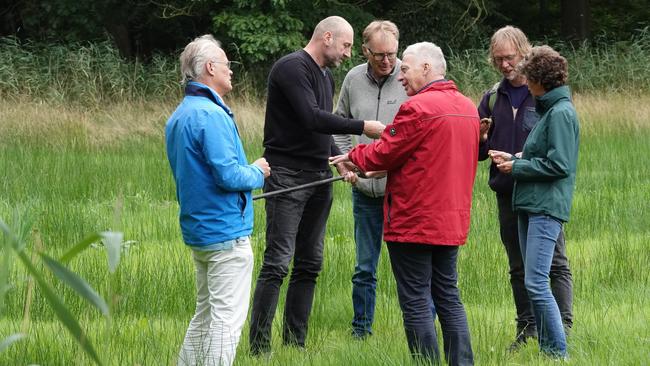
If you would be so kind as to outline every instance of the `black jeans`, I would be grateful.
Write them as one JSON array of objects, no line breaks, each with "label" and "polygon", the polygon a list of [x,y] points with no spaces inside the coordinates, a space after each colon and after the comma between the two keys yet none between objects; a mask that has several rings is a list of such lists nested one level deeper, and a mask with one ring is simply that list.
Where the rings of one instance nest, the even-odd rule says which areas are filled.
[{"label": "black jeans", "polygon": [[[331,183],[276,196],[266,199],[266,248],[253,299],[250,327],[250,345],[252,354],[270,351],[272,324],[277,305],[281,283],[288,272],[289,264],[293,258],[293,264],[284,310],[283,343],[304,347],[307,332],[308,320],[312,306],[316,281],[322,266],[325,229],[332,202],[332,187]],[[265,181],[264,192],[269,192],[329,178],[333,175],[330,170],[314,172],[290,169],[274,165],[271,176]]]},{"label": "black jeans", "polygon": [[387,242],[392,268],[396,281],[399,301],[403,316],[405,330],[410,353],[417,358],[424,358],[427,362],[436,363],[440,362],[436,331],[431,308],[432,299],[442,328],[444,349],[445,356],[449,365],[473,365],[473,355],[466,314],[462,303],[457,285],[457,265],[458,246],[450,246]]},{"label": "black jeans", "polygon": [[[510,280],[517,313],[517,333],[524,331],[527,336],[536,334],[535,318],[532,310],[532,306],[524,282],[524,267],[519,240],[517,215],[512,211],[512,194],[497,194],[497,198],[501,238],[507,253],[510,271]],[[572,305],[573,294],[572,287],[572,275],[566,254],[566,247],[563,230],[561,231],[555,246],[550,272],[551,290],[559,308],[563,324],[569,328],[573,326]]]}]

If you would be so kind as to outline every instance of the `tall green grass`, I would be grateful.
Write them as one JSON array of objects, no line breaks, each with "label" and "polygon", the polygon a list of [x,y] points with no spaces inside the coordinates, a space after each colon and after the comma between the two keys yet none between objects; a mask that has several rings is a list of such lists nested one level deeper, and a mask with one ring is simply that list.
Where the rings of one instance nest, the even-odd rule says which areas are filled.
[{"label": "tall green grass", "polygon": [[[53,287],[79,319],[96,348],[109,365],[173,365],[187,325],[193,313],[195,296],[193,265],[179,233],[174,187],[166,160],[162,132],[166,118],[175,106],[175,102],[123,102],[95,108],[8,100],[0,101],[0,217],[8,216],[16,206],[29,209],[46,253],[58,256],[88,233],[121,227],[127,241],[117,273],[109,276],[105,251],[100,245],[88,249],[71,263],[70,268],[84,278],[103,296],[114,294],[110,326],[70,290],[56,282]],[[578,179],[571,221],[566,226],[568,252],[575,280],[575,326],[569,339],[570,365],[644,365],[650,360],[650,273],[645,269],[650,261],[650,170],[646,164],[650,151],[650,97],[628,98],[621,95],[575,94],[582,130]],[[305,353],[280,344],[283,297],[279,304],[273,335],[273,354],[267,359],[249,357],[247,325],[242,336],[236,363],[243,365],[397,365],[410,364],[394,282],[385,249],[380,260],[375,335],[363,342],[354,342],[349,335],[351,316],[351,279],[354,262],[350,190],[344,183],[335,183],[335,199],[328,225],[324,267],[319,279]],[[499,239],[495,198],[487,186],[487,163],[482,162],[476,179],[470,235],[467,245],[460,250],[459,283],[468,314],[476,360],[479,365],[525,364],[536,365],[555,364],[539,354],[534,344],[511,356],[504,351],[514,335],[514,310],[507,273],[507,260]],[[0,365],[61,365],[90,363],[55,319],[43,297],[36,291],[31,305],[29,322],[23,320],[27,287],[26,274],[20,267],[11,267],[11,286],[0,319],[0,340],[28,324],[27,337],[0,354]],[[249,159],[260,156],[263,102],[236,98],[229,101],[235,111]],[[256,275],[262,262],[264,243],[264,203],[256,201],[253,240]],[[113,208],[118,199],[123,205],[120,223],[114,223]]]},{"label": "tall green grass", "polygon": [[137,61],[127,61],[122,58],[115,47],[109,42],[59,45],[53,44],[22,43],[14,38],[1,38],[0,46],[0,92],[4,97],[18,99],[26,97],[58,103],[75,102],[85,105],[95,105],[116,101],[158,99],[178,96],[180,78],[177,57],[156,55],[147,64]]},{"label": "tall green grass", "polygon": [[[34,100],[62,104],[71,103],[85,107],[99,106],[112,103],[155,100],[166,102],[178,99],[181,94],[178,55],[156,55],[146,62],[123,59],[110,42],[62,44],[44,44],[28,42],[21,42],[14,38],[0,38],[0,96],[12,100]],[[612,43],[597,42],[576,48],[559,43],[550,45],[559,50],[569,60],[570,82],[575,91],[585,93],[601,92],[606,91],[638,95],[650,92],[650,31],[646,28],[631,39]],[[454,50],[447,55],[448,77],[456,81],[462,91],[470,95],[477,95],[489,88],[498,79],[498,75],[487,61],[487,43],[485,49]],[[236,69],[234,74],[235,92],[241,96],[264,96],[266,76],[255,70]],[[357,60],[347,62],[335,73],[341,82],[347,69],[362,61],[357,55]]]}]

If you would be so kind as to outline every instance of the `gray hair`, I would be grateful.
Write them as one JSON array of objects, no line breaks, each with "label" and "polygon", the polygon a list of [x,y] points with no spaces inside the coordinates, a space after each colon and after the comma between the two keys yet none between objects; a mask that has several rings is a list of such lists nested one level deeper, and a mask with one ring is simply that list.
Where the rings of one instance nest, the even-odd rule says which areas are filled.
[{"label": "gray hair", "polygon": [[375,20],[368,25],[364,30],[362,34],[364,45],[367,45],[372,37],[374,35],[381,32],[385,34],[392,34],[398,42],[399,40],[399,31],[397,27],[393,22],[386,20]]},{"label": "gray hair", "polygon": [[200,79],[205,70],[205,64],[215,58],[215,51],[221,48],[221,44],[211,34],[206,34],[196,38],[186,46],[180,56],[180,60],[182,79],[182,83],[193,81]]},{"label": "gray hair", "polygon": [[342,32],[347,29],[349,30],[353,30],[352,27],[347,20],[339,16],[330,16],[320,21],[316,26],[312,35],[312,40],[321,36],[326,32],[330,31],[335,38]]},{"label": "gray hair", "polygon": [[416,43],[409,46],[403,51],[402,58],[403,58],[410,54],[414,55],[417,59],[423,63],[429,63],[431,66],[434,72],[444,76],[446,73],[446,61],[441,48],[430,42],[419,42],[421,43]]},{"label": "gray hair", "polygon": [[519,55],[523,57],[529,53],[531,49],[531,44],[521,29],[511,26],[505,26],[496,31],[491,38],[489,49],[489,54],[488,61],[498,68],[493,56],[494,49],[499,45],[510,43],[515,47]]}]

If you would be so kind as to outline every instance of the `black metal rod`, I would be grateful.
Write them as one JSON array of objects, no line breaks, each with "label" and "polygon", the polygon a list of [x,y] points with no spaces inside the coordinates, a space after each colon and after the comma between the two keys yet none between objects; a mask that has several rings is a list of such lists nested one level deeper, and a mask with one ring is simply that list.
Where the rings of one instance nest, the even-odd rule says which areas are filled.
[{"label": "black metal rod", "polygon": [[339,176],[317,181],[312,182],[305,184],[296,186],[284,189],[274,191],[261,194],[253,197],[252,199],[255,200],[265,198],[298,190],[312,187],[333,182],[343,180],[345,176]]}]

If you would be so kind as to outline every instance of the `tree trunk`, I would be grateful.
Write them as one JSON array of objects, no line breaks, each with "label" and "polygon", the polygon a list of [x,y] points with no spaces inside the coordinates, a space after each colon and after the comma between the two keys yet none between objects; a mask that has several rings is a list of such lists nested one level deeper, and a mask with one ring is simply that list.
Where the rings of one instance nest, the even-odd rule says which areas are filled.
[{"label": "tree trunk", "polygon": [[561,8],[562,34],[564,38],[570,41],[584,41],[590,36],[590,14],[588,0],[561,0]]},{"label": "tree trunk", "polygon": [[113,40],[121,55],[126,58],[131,58],[133,55],[133,49],[131,41],[130,36],[129,30],[125,24],[120,24],[110,23],[106,25],[107,32],[112,36]]},{"label": "tree trunk", "polygon": [[540,0],[539,3],[539,12],[540,18],[539,27],[539,34],[543,35],[547,35],[548,27],[546,26],[548,19],[549,21],[549,16],[548,5],[547,0]]}]

